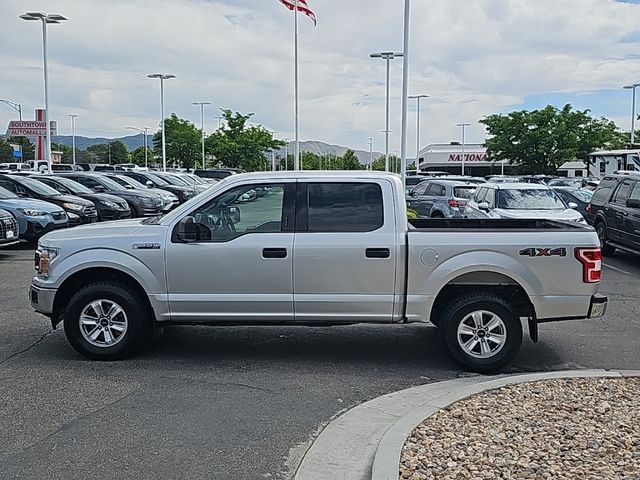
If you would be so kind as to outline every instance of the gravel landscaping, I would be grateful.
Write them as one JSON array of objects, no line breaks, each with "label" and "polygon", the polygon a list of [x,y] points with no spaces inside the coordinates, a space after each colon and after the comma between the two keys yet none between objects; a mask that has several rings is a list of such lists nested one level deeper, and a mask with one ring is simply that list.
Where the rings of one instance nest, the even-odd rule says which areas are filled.
[{"label": "gravel landscaping", "polygon": [[574,378],[540,381],[501,388],[462,400],[428,418],[412,432],[404,446],[400,466],[400,478],[413,480],[480,479],[636,479],[640,479],[640,378]]}]

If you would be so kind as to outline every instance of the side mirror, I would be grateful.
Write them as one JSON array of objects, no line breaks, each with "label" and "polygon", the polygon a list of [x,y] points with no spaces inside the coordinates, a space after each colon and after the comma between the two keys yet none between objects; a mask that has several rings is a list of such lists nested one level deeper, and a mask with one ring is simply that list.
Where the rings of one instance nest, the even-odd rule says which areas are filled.
[{"label": "side mirror", "polygon": [[626,202],[626,206],[630,208],[640,208],[640,199],[628,199]]},{"label": "side mirror", "polygon": [[578,208],[578,204],[574,202],[569,202],[568,205],[569,209],[574,209],[574,210]]},{"label": "side mirror", "polygon": [[190,243],[195,242],[199,240],[198,235],[198,230],[196,222],[194,216],[187,216],[180,221],[178,225],[178,231],[177,236],[179,240],[185,243]]},{"label": "side mirror", "polygon": [[153,182],[149,180],[148,179],[145,183],[145,185],[149,188],[153,188],[155,186]]},{"label": "side mirror", "polygon": [[478,204],[478,208],[483,211],[487,211],[488,212],[490,210],[489,205],[487,202],[482,202]]},{"label": "side mirror", "polygon": [[228,208],[228,212],[231,219],[234,224],[238,224],[241,220],[241,216],[240,209],[237,207],[232,206]]}]

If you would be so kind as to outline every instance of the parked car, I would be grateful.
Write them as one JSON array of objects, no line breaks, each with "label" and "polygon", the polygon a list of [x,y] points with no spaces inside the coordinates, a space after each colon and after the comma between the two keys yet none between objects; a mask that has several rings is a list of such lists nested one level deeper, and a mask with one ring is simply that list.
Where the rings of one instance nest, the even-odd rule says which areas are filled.
[{"label": "parked car", "polygon": [[13,215],[8,211],[0,208],[0,246],[4,246],[15,243],[19,241],[19,230],[17,221]]},{"label": "parked car", "polygon": [[157,194],[146,190],[127,189],[111,179],[106,175],[95,173],[65,173],[60,175],[69,178],[83,185],[93,191],[99,193],[108,193],[126,200],[131,210],[133,217],[138,217],[155,216],[163,213],[164,205],[163,198]]},{"label": "parked car", "polygon": [[590,202],[593,195],[593,191],[584,188],[566,187],[552,187],[553,189],[567,205],[572,204],[576,204],[577,206],[576,210],[581,213],[587,222],[588,223],[592,224],[592,216],[588,208]]},{"label": "parked car", "polygon": [[48,202],[60,206],[67,212],[69,227],[96,222],[98,218],[96,207],[93,202],[73,195],[64,195],[47,185],[31,177],[14,175],[0,175],[0,186],[1,186],[21,197],[31,198]]},{"label": "parked car", "polygon": [[19,197],[14,193],[0,186],[0,208],[11,212],[16,219],[18,224],[19,238],[23,239],[31,243],[35,243],[43,235],[54,230],[68,227],[68,218],[65,210],[51,203],[37,200]]},{"label": "parked car", "polygon": [[433,180],[427,180],[422,182],[412,189],[407,200],[408,206],[416,212],[419,218],[462,218],[464,215],[464,210],[468,201],[476,190],[477,185],[460,181],[452,181],[441,179],[435,179]]},{"label": "parked car", "polygon": [[157,188],[150,188],[140,183],[134,179],[121,173],[105,173],[109,178],[119,184],[126,189],[133,189],[152,192],[161,196],[163,200],[163,212],[168,212],[177,206],[181,203],[179,197],[169,191]]},{"label": "parked car", "polygon": [[221,168],[218,169],[195,170],[194,173],[199,176],[205,178],[223,179],[229,176],[245,172],[241,169],[229,168]]},{"label": "parked car", "polygon": [[28,171],[32,171],[31,166],[27,163],[0,163],[0,171],[3,173],[11,173]]},{"label": "parked car", "polygon": [[600,239],[603,255],[613,255],[617,249],[640,255],[640,174],[634,173],[632,174],[619,174],[607,175],[600,183],[594,193],[590,203],[589,210],[592,216],[593,225]]},{"label": "parked car", "polygon": [[[606,312],[607,298],[598,294],[601,270],[599,239],[592,228],[573,223],[540,220],[495,220],[433,219],[408,221],[402,199],[404,185],[396,174],[304,172],[271,172],[236,175],[162,217],[152,220],[130,220],[52,233],[41,239],[36,255],[38,268],[28,293],[33,308],[49,317],[54,327],[62,321],[69,344],[88,358],[104,360],[122,359],[135,353],[162,325],[173,324],[333,325],[367,322],[396,328],[409,322],[433,322],[450,357],[465,368],[482,372],[496,371],[513,359],[522,344],[522,319],[527,317],[531,339],[538,341],[538,322],[601,317]],[[237,205],[237,198],[259,186],[271,192],[253,203]]]},{"label": "parked car", "polygon": [[467,218],[537,218],[581,223],[586,225],[586,221],[580,213],[576,211],[577,205],[573,204],[567,205],[552,188],[543,185],[520,183],[504,183],[498,184],[488,183],[479,186],[471,200],[467,204],[464,214]]},{"label": "parked car", "polygon": [[130,171],[120,172],[120,175],[131,178],[148,188],[163,190],[172,194],[178,198],[180,203],[183,203],[194,196],[193,190],[183,185],[173,185],[164,179],[159,177],[156,172]]},{"label": "parked car", "polygon": [[96,193],[89,189],[83,185],[68,178],[54,175],[44,176],[39,175],[31,177],[53,188],[62,194],[69,195],[73,195],[93,202],[97,210],[99,220],[102,221],[116,220],[130,218],[132,214],[129,206],[127,202],[119,197],[104,193]]}]

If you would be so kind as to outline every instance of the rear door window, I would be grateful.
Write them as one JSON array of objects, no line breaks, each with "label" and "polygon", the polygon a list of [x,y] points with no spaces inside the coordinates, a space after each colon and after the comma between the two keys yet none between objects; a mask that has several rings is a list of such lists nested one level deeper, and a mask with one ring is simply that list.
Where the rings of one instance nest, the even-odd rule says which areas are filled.
[{"label": "rear door window", "polygon": [[617,204],[624,205],[627,199],[629,198],[635,182],[628,180],[624,180],[620,185],[616,191],[613,198],[613,202]]},{"label": "rear door window", "polygon": [[374,183],[352,183],[308,183],[308,232],[368,232],[376,230],[383,226],[384,221],[382,191],[381,187]]}]

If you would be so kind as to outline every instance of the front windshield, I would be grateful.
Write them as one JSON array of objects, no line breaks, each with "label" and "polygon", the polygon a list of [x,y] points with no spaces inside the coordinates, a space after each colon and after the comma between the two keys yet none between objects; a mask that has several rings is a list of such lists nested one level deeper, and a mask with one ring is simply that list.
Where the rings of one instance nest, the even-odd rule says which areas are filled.
[{"label": "front windshield", "polygon": [[98,181],[103,184],[102,185],[107,187],[108,189],[116,191],[125,189],[124,188],[124,187],[111,179],[105,176],[100,176],[100,180]]},{"label": "front windshield", "polygon": [[94,193],[90,189],[79,183],[73,180],[64,177],[60,177],[55,179],[56,182],[64,186],[70,191],[75,194],[89,194]]},{"label": "front windshield", "polygon": [[128,185],[134,188],[135,189],[146,189],[147,187],[133,178],[125,176],[120,176],[116,177],[112,177],[113,180],[123,185],[124,186]]},{"label": "front windshield", "polygon": [[146,174],[149,179],[157,185],[160,186],[166,186],[170,184],[162,178],[157,175],[151,173],[147,173],[149,174]]},{"label": "front windshield", "polygon": [[14,199],[19,198],[18,196],[8,190],[7,191],[4,187],[0,187],[0,199]]},{"label": "front windshield", "polygon": [[39,181],[26,177],[22,177],[17,181],[22,185],[32,190],[40,195],[51,196],[59,196],[60,194],[57,190]]},{"label": "front windshield", "polygon": [[180,178],[179,177],[168,174],[169,175],[163,175],[161,178],[170,184],[176,186],[190,186],[187,182]]},{"label": "front windshield", "polygon": [[563,210],[567,207],[553,190],[539,189],[512,189],[510,190],[499,190],[497,206],[502,209],[517,210]]}]

